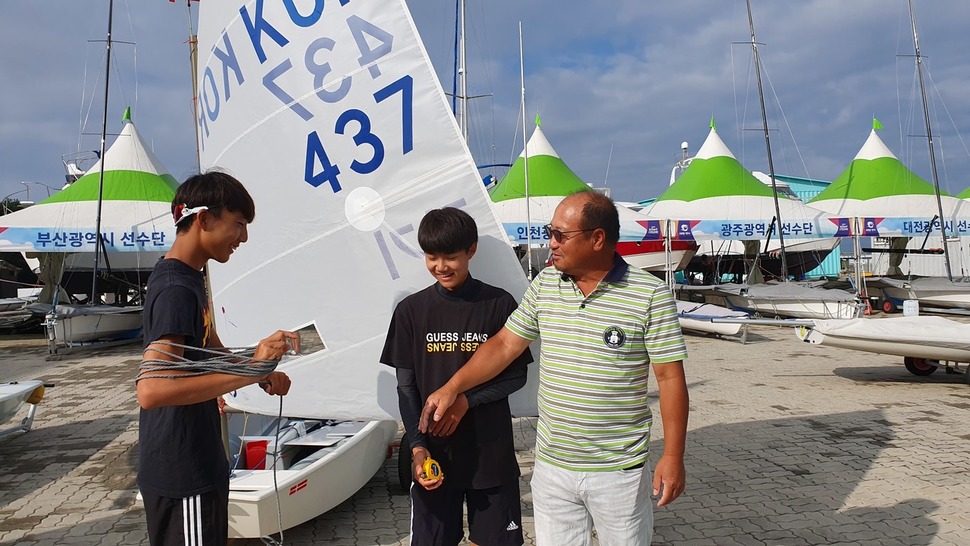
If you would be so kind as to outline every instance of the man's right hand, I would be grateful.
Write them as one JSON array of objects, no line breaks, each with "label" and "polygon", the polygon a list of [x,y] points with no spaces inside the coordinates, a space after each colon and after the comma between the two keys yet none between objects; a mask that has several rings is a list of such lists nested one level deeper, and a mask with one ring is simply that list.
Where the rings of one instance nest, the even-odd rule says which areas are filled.
[{"label": "man's right hand", "polygon": [[419,431],[422,433],[427,433],[429,429],[429,424],[440,421],[447,411],[454,403],[458,393],[454,392],[446,385],[434,392],[428,397],[419,421]]}]

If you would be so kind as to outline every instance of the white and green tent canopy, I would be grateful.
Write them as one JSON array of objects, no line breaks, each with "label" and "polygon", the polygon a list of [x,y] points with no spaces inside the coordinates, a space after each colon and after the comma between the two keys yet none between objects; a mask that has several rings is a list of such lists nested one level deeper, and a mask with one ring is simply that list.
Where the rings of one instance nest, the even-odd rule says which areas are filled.
[{"label": "white and green tent canopy", "polygon": [[[706,239],[759,240],[765,238],[776,212],[772,189],[760,181],[742,166],[717,134],[716,129],[712,128],[707,138],[683,174],[645,211],[648,216],[676,221],[676,238],[689,239]],[[781,218],[781,228],[786,238],[807,238],[831,236],[835,234],[835,226],[827,220],[822,212],[799,201],[780,194],[778,200]]]},{"label": "white and green tent canopy", "polygon": [[0,217],[0,251],[76,252],[91,252],[95,251],[97,210],[101,170],[104,165],[101,217],[101,231],[107,251],[166,251],[174,240],[175,232],[171,212],[171,204],[178,184],[146,146],[126,113],[124,128],[102,158],[83,176],[68,187],[31,207]]},{"label": "white and green tent canopy", "polygon": [[[897,159],[873,129],[863,146],[845,170],[833,181],[831,185],[809,201],[811,205],[838,217],[866,219],[866,225],[871,227],[865,235],[912,236],[927,233],[931,220],[939,216],[939,207],[934,186],[911,171]],[[940,199],[947,222],[951,222],[960,215],[961,200],[941,191]],[[939,231],[939,219],[933,223]]]},{"label": "white and green tent canopy", "polygon": [[[530,223],[533,230],[532,240],[537,242],[543,238],[540,227],[551,222],[555,209],[564,197],[580,191],[589,190],[590,186],[583,181],[569,168],[552,147],[539,126],[537,125],[525,148],[499,183],[490,190],[489,194],[498,218],[503,225],[508,236],[514,242],[524,244],[527,240],[527,228]],[[526,155],[528,159],[528,189],[526,185]]]},{"label": "white and green tent canopy", "polygon": [[[511,241],[517,244],[526,244],[529,239],[527,229],[531,225],[533,243],[546,243],[548,240],[540,227],[550,223],[556,208],[564,197],[582,191],[593,189],[571,170],[552,147],[538,124],[524,149],[502,180],[491,189],[489,193],[497,216]],[[639,241],[660,237],[658,225],[649,224],[650,217],[621,206],[617,206],[620,217],[620,241]],[[528,211],[526,205],[526,154],[528,158]]]}]

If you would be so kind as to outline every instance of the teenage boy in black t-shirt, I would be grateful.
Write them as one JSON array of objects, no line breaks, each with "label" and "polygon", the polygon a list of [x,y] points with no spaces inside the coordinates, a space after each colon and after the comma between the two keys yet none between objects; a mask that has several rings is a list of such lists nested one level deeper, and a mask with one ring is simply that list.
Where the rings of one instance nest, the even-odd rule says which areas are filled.
[{"label": "teenage boy in black t-shirt", "polygon": [[[217,396],[259,381],[269,395],[286,395],[291,380],[281,371],[254,377],[218,373],[181,377],[151,377],[179,375],[186,373],[175,369],[143,373],[136,385],[140,407],[138,486],[143,496],[151,545],[226,544],[228,537],[228,516],[229,470],[222,442]],[[175,362],[207,360],[212,355],[194,348],[224,348],[214,329],[208,306],[202,268],[210,258],[224,264],[238,246],[248,239],[247,225],[254,219],[254,202],[241,183],[226,173],[210,172],[190,177],[177,190],[172,207],[177,236],[170,251],[156,265],[149,280],[144,311],[144,359]],[[253,359],[278,361],[288,350],[299,351],[299,338],[294,332],[278,331],[258,344]]]},{"label": "teenage boy in black t-shirt", "polygon": [[[498,332],[517,305],[509,293],[470,277],[468,267],[477,249],[477,227],[472,217],[457,208],[432,209],[420,222],[418,237],[429,270],[437,283],[402,300],[394,311],[380,362],[396,368],[400,410],[412,452],[412,483],[411,545],[416,546],[456,546],[463,538],[463,504],[467,504],[470,542],[482,545],[523,545],[518,481],[519,471],[514,451],[508,395],[526,384],[526,367],[533,357],[527,348],[498,378],[458,397],[461,401],[425,435],[418,431],[419,416],[427,396],[446,383],[488,337]],[[431,456],[439,462],[445,478],[437,480],[423,474],[423,462]]]}]

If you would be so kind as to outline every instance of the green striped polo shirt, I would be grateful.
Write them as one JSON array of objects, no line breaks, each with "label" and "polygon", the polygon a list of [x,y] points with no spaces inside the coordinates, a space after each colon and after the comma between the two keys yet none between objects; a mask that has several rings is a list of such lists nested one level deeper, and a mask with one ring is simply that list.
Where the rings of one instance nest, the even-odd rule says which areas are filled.
[{"label": "green striped polo shirt", "polygon": [[585,296],[572,279],[552,267],[547,267],[535,278],[518,307],[506,322],[506,327],[519,336],[532,341],[541,335],[536,457],[548,463],[574,471],[607,471],[627,468],[645,462],[647,458],[652,420],[647,394],[650,365],[681,361],[687,356],[674,300],[666,284],[651,274],[630,266],[616,254],[613,268],[589,295]]}]

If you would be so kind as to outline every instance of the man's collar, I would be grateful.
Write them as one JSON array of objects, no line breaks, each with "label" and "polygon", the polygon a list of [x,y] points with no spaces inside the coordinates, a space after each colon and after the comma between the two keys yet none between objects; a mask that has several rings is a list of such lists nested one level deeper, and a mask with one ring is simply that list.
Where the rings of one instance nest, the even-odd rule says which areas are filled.
[{"label": "man's collar", "polygon": [[[601,281],[609,283],[620,281],[628,271],[629,265],[618,253],[614,252],[613,260],[613,264],[611,268]],[[565,273],[561,273],[560,277],[562,281],[572,280],[571,276]]]},{"label": "man's collar", "polygon": [[603,280],[605,282],[617,282],[621,280],[627,272],[629,267],[628,263],[618,253],[614,252],[614,262],[612,267]]}]

